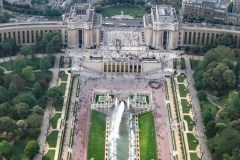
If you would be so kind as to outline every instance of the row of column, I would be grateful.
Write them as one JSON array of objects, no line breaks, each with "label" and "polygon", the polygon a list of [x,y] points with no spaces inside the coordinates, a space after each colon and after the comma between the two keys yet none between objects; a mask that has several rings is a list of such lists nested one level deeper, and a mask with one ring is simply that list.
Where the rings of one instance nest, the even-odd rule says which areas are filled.
[{"label": "row of column", "polygon": [[[182,44],[185,45],[205,45],[209,44],[211,45],[215,44],[215,42],[219,34],[222,34],[219,32],[220,33],[212,32],[200,32],[188,31],[184,31],[181,38],[182,38]],[[240,44],[240,34],[234,35],[234,36],[236,39],[236,48],[239,48]]]},{"label": "row of column", "polygon": [[106,62],[102,63],[104,64],[104,72],[108,72],[123,73],[141,73],[143,68],[141,63],[137,63],[125,62]]},{"label": "row of column", "polygon": [[[16,31],[11,30],[7,32],[0,32],[0,43],[2,43],[5,39],[10,38],[14,39],[17,45],[28,44],[34,44],[36,43],[38,38],[42,36],[45,32],[50,32],[53,30],[14,30]],[[59,30],[58,30],[58,31],[62,32]]]}]

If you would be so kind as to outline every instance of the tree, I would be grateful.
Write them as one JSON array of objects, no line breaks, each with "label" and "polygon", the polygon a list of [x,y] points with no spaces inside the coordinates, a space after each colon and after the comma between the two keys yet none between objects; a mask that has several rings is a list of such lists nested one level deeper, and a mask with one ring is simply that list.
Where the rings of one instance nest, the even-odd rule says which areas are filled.
[{"label": "tree", "polygon": [[10,133],[15,133],[16,131],[16,122],[12,119],[8,117],[3,117],[1,118],[0,127],[0,132],[6,132],[7,134]]},{"label": "tree", "polygon": [[11,50],[12,50],[11,46],[12,45],[6,42],[5,41],[2,45],[3,53],[4,51],[5,55],[11,55]]},{"label": "tree", "polygon": [[201,90],[199,91],[198,91],[197,95],[200,101],[203,101],[207,99],[207,95],[205,91]]},{"label": "tree", "polygon": [[43,108],[38,105],[36,105],[35,107],[34,105],[32,112],[35,113],[42,115],[43,115],[44,111],[45,110],[41,109]]},{"label": "tree", "polygon": [[1,67],[0,69],[0,85],[3,86],[4,84],[4,71]]},{"label": "tree", "polygon": [[217,67],[211,68],[210,68],[203,73],[203,79],[202,79],[204,84],[210,88],[220,90],[218,91],[222,91],[227,88],[235,86],[236,80],[236,78],[232,70],[231,70],[224,64],[221,63],[216,66]]},{"label": "tree", "polygon": [[26,61],[24,60],[18,60],[14,61],[14,72],[19,75],[21,75],[22,71],[23,68],[27,67]]},{"label": "tree", "polygon": [[24,103],[18,103],[15,107],[15,109],[18,115],[21,119],[25,119],[30,113],[31,111],[28,104]]},{"label": "tree", "polygon": [[16,122],[18,135],[20,136],[20,137],[26,133],[28,126],[27,122],[24,120],[19,120]]},{"label": "tree", "polygon": [[0,76],[4,76],[4,71],[1,67],[0,70]]},{"label": "tree", "polygon": [[29,46],[23,46],[20,48],[20,52],[23,56],[24,54],[24,57],[27,57],[28,55],[32,55],[33,53],[32,47],[28,45]]},{"label": "tree", "polygon": [[18,91],[23,91],[24,90],[26,85],[25,81],[22,77],[18,75],[14,75],[12,78],[12,83],[16,86]]},{"label": "tree", "polygon": [[231,128],[226,128],[219,134],[215,137],[213,142],[214,146],[215,153],[220,155],[227,154],[231,155],[232,151],[237,147],[239,146],[240,139],[240,135],[239,132]]},{"label": "tree", "polygon": [[5,23],[9,21],[10,17],[7,13],[2,13],[4,12],[0,13],[0,23]]},{"label": "tree", "polygon": [[27,132],[28,130],[27,134],[28,132],[28,136],[33,138],[36,139],[38,138],[36,137],[38,137],[40,133],[40,129],[38,128],[28,128]]},{"label": "tree", "polygon": [[213,116],[211,112],[212,111],[206,111],[202,113],[203,121],[206,126],[210,121],[214,120],[213,119]]},{"label": "tree", "polygon": [[55,87],[48,89],[47,94],[48,98],[54,101],[58,99],[63,96],[63,94],[59,88]]},{"label": "tree", "polygon": [[240,100],[239,93],[235,91],[236,92],[231,92],[233,93],[229,94],[229,96],[226,102],[226,106],[235,112],[240,113]]},{"label": "tree", "polygon": [[2,46],[3,50],[3,52],[4,52],[10,55],[11,57],[12,53],[15,53],[17,49],[16,43],[14,39],[10,38],[6,38],[3,42]]},{"label": "tree", "polygon": [[11,74],[6,74],[4,77],[4,86],[7,88],[9,88],[10,83],[11,85],[13,75]]},{"label": "tree", "polygon": [[40,69],[43,70],[47,70],[52,67],[50,66],[52,65],[51,62],[51,60],[49,56],[45,57],[44,57],[40,59]]},{"label": "tree", "polygon": [[208,64],[212,62],[221,62],[225,59],[234,60],[234,56],[233,51],[231,48],[223,46],[217,46],[217,47],[210,50],[205,54],[204,59],[205,60],[209,63]]},{"label": "tree", "polygon": [[42,124],[42,120],[43,116],[39,114],[34,113],[30,115],[27,117],[27,122],[29,126],[29,127],[34,128],[40,128]]},{"label": "tree", "polygon": [[217,38],[215,43],[217,44],[215,45],[222,45],[233,48],[236,42],[236,40],[232,34],[230,33],[222,33],[224,34],[220,34]]},{"label": "tree", "polygon": [[233,154],[233,158],[235,158],[235,160],[239,160],[240,158],[240,147],[239,146],[235,148],[232,153]]},{"label": "tree", "polygon": [[43,91],[42,88],[38,82],[36,83],[34,83],[33,88],[33,92],[36,98],[38,98],[42,95]]},{"label": "tree", "polygon": [[42,37],[38,44],[38,47],[39,51],[43,53],[44,52],[46,52],[46,48],[47,48],[48,41],[47,37],[43,36],[43,39]]},{"label": "tree", "polygon": [[233,2],[230,2],[228,6],[227,11],[231,13],[233,8]]},{"label": "tree", "polygon": [[36,105],[36,99],[33,95],[32,93],[28,92],[24,93],[23,93],[14,98],[14,100],[13,100],[15,104],[21,103],[25,103],[29,105],[30,108]]},{"label": "tree", "polygon": [[206,126],[205,133],[208,138],[211,138],[215,136],[217,132],[217,130],[215,126],[216,126],[215,122],[214,121],[210,121]]},{"label": "tree", "polygon": [[51,39],[49,43],[48,44],[46,49],[47,53],[52,53],[59,52],[61,48],[60,43],[60,39],[59,35],[54,35]]},{"label": "tree", "polygon": [[25,80],[29,82],[33,82],[35,79],[35,74],[33,72],[33,68],[30,66],[28,66],[22,69],[22,75],[25,79]]},{"label": "tree", "polygon": [[33,140],[29,140],[24,149],[24,153],[31,159],[33,159],[34,156],[38,153],[40,148],[37,142],[38,141]]},{"label": "tree", "polygon": [[13,115],[13,107],[7,102],[0,104],[0,117],[4,117],[4,116],[8,117],[12,117]]},{"label": "tree", "polygon": [[236,119],[238,120],[234,120],[230,122],[230,127],[231,127],[240,132],[240,119]]},{"label": "tree", "polygon": [[11,83],[9,87],[8,94],[9,94],[9,98],[12,99],[18,95],[18,91],[16,85],[13,83]]},{"label": "tree", "polygon": [[13,146],[10,144],[11,143],[5,140],[4,140],[0,142],[0,153],[5,156],[7,157],[13,154]]},{"label": "tree", "polygon": [[0,104],[6,102],[8,99],[8,92],[6,88],[1,86],[0,87]]}]

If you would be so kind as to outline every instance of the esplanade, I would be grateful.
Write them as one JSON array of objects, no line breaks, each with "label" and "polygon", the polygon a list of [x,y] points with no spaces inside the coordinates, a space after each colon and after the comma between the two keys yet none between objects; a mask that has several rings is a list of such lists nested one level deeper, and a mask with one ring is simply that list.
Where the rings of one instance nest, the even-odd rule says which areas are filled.
[{"label": "esplanade", "polygon": [[[0,24],[0,44],[7,38],[11,38],[15,40],[17,45],[34,45],[41,36],[46,32],[50,32],[55,31],[59,32],[61,36],[62,44],[69,47],[83,47],[87,48],[99,46],[100,44],[104,28],[111,27],[110,23],[99,14],[94,12],[94,7],[92,7],[88,4],[76,4],[71,8],[69,13],[62,16],[62,21],[28,22]],[[137,26],[142,30],[143,35],[142,46],[150,46],[156,49],[165,50],[174,49],[179,47],[192,46],[197,44],[200,45],[213,44],[220,33],[227,32],[233,34],[236,39],[235,47],[240,48],[240,27],[223,25],[216,25],[205,23],[183,23],[178,20],[175,9],[170,6],[163,5],[165,6],[153,6],[150,14],[144,15],[143,20],[136,19],[136,21],[141,21],[142,25]],[[119,27],[125,28],[132,27],[125,24],[119,22]],[[130,20],[134,21],[135,19]]]}]

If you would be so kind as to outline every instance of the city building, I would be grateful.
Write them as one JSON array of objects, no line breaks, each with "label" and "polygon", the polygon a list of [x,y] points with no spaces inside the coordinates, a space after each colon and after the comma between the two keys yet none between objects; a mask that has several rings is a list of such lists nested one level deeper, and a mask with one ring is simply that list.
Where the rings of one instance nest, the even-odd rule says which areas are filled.
[{"label": "city building", "polygon": [[151,14],[147,15],[145,15],[143,19],[144,23],[146,41],[146,45],[151,46],[155,48],[160,49],[175,48],[177,42],[173,40],[177,38],[177,37],[178,23],[177,17],[175,9],[170,6],[164,5],[160,6],[156,6],[151,8]]},{"label": "city building", "polygon": [[240,12],[240,0],[232,0],[233,5],[232,10],[233,13],[235,13],[239,14]]},{"label": "city building", "polygon": [[[94,13],[94,8],[88,5],[77,5],[72,7],[70,13],[63,16],[63,21],[47,21],[31,22],[9,23],[0,24],[0,44],[7,38],[13,38],[16,42],[17,45],[35,45],[39,37],[40,37],[46,32],[50,32],[55,31],[60,32],[61,36],[62,44],[69,47],[75,47],[94,48],[100,45],[104,33],[108,27],[119,27],[128,28],[131,32],[131,26],[136,25],[141,32],[142,46],[149,46],[157,49],[166,50],[189,46],[200,45],[213,44],[220,33],[232,33],[237,40],[235,46],[238,50],[240,47],[240,27],[234,26],[199,23],[179,23],[176,17],[175,9],[165,5],[163,6],[154,6],[151,11],[151,13],[144,16],[142,20],[124,20],[124,22],[115,21],[110,19],[103,21],[102,15]],[[239,23],[238,18],[228,19],[230,21]]]},{"label": "city building", "polygon": [[225,19],[229,3],[229,2],[224,1],[220,0],[183,0],[182,4],[182,8],[183,14],[193,18],[203,18],[206,20],[211,20],[224,21]]},{"label": "city building", "polygon": [[3,11],[3,0],[0,0],[0,13],[4,12]]},{"label": "city building", "polygon": [[67,31],[67,35],[64,40],[68,39],[68,45],[72,47],[75,46],[79,46],[79,47],[83,46],[87,47],[91,47],[94,45],[98,45],[99,43],[100,33],[101,19],[101,15],[94,12],[94,8],[89,5],[91,4],[85,4],[81,5],[79,4],[75,4],[75,5],[71,7],[70,12],[69,14],[63,16],[63,25],[66,26]]}]

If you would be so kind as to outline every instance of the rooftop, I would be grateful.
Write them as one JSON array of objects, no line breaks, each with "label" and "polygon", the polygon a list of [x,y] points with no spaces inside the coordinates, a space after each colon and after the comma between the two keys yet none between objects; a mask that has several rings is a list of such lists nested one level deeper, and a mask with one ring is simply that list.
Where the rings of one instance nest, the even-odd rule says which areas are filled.
[{"label": "rooftop", "polygon": [[152,16],[153,22],[162,23],[177,23],[177,18],[175,9],[173,8],[169,5],[156,5],[156,6],[152,8],[152,13],[151,13],[153,17]]},{"label": "rooftop", "polygon": [[67,23],[71,22],[74,23],[85,22],[94,24],[92,25],[94,26],[99,26],[101,22],[101,15],[96,13],[94,7],[90,7],[92,6],[89,4],[75,4],[75,5],[71,7],[69,14],[64,15],[64,22]]}]

